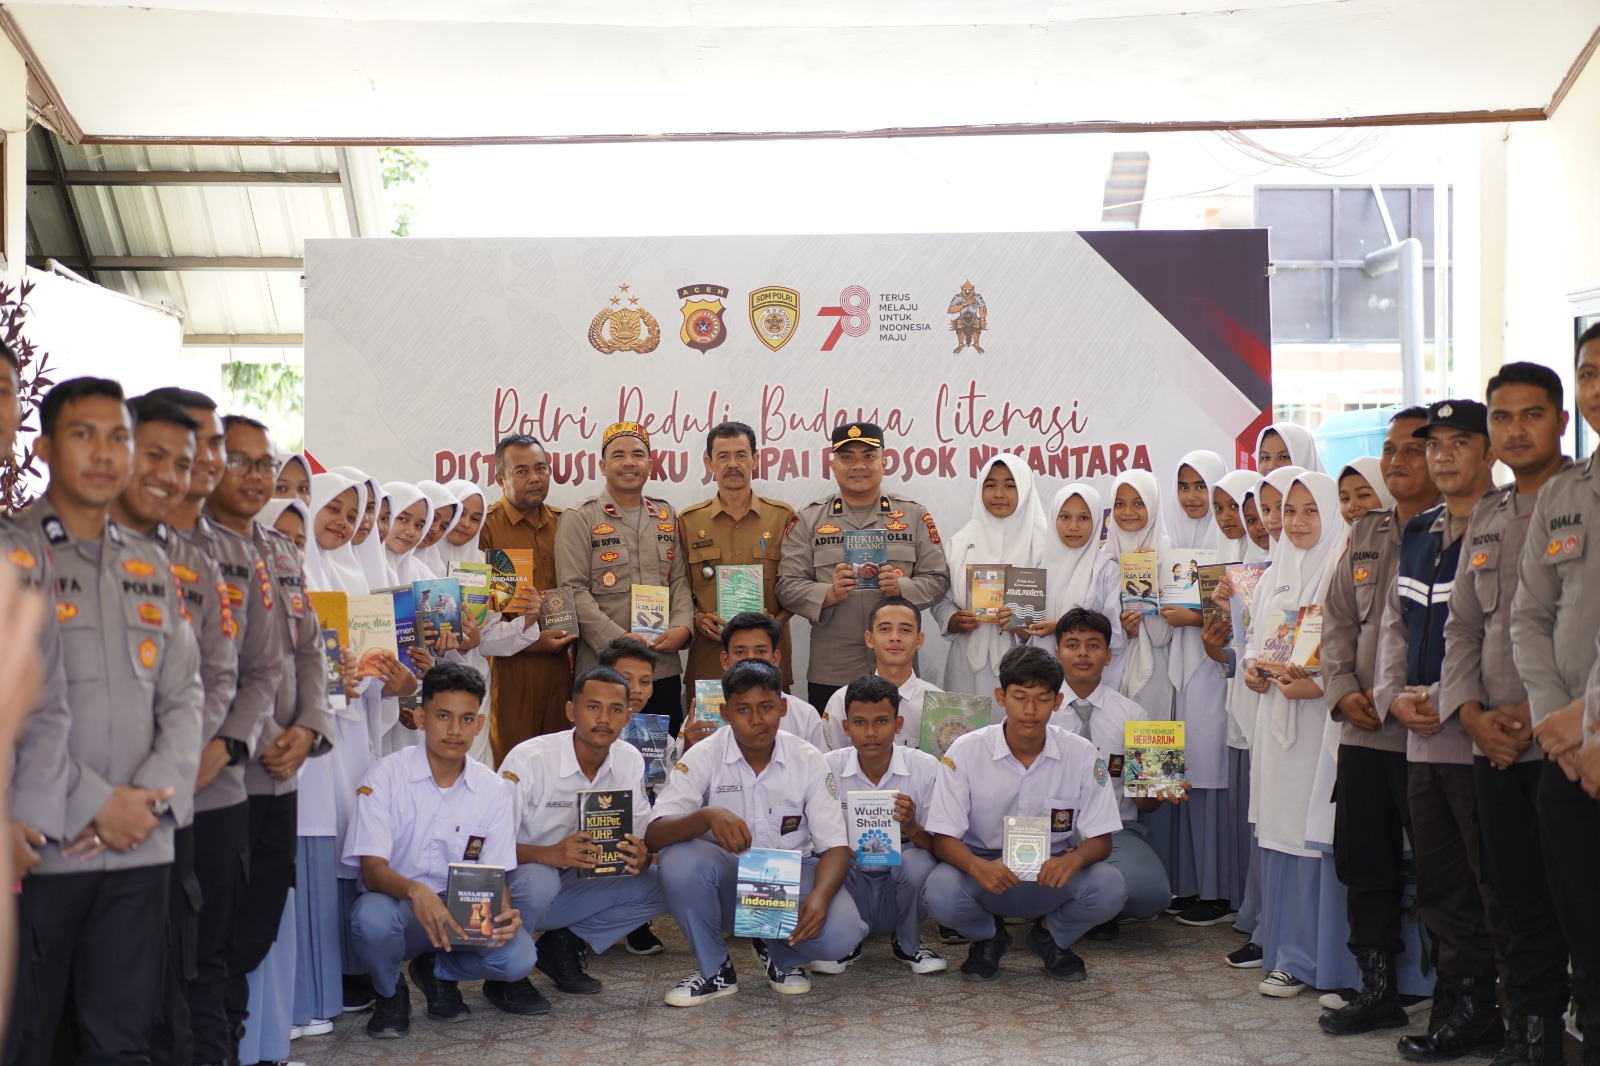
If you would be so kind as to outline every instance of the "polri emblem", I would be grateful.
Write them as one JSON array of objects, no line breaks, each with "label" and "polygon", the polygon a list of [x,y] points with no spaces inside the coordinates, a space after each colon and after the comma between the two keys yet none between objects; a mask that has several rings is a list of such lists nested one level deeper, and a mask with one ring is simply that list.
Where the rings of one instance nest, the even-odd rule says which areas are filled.
[{"label": "polri emblem", "polygon": [[602,576],[601,581],[602,586],[606,588],[610,588],[615,586],[617,582],[617,577],[614,571],[606,570]]},{"label": "polri emblem", "polygon": [[619,557],[618,552],[608,551],[600,555],[600,560],[604,563],[608,563],[616,561]]},{"label": "polri emblem", "polygon": [[[650,312],[638,306],[639,297],[627,295],[629,306],[621,306],[623,295],[613,295],[610,299],[611,306],[603,308],[592,319],[587,335],[591,346],[604,355],[626,350],[645,355],[655,350],[662,338],[659,323]],[[625,283],[618,286],[618,294],[627,294],[629,286]]]},{"label": "polri emblem", "polygon": [[677,296],[685,301],[682,307],[683,322],[680,328],[680,338],[685,345],[695,350],[708,351],[721,345],[727,337],[723,318],[725,307],[721,300],[727,297],[729,290],[724,286],[708,283],[696,283],[677,288]]},{"label": "polri emblem", "polygon": [[749,293],[749,314],[752,327],[757,337],[772,351],[778,351],[794,336],[799,312],[799,294],[796,290],[779,286],[768,286]]},{"label": "polri emblem", "polygon": [[139,661],[145,669],[152,669],[157,663],[157,648],[154,640],[146,639],[139,646],[138,653]]}]

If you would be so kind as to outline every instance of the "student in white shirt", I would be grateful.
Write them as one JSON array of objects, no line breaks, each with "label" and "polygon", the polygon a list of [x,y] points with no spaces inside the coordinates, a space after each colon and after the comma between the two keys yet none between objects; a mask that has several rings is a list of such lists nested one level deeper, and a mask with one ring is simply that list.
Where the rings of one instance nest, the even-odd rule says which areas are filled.
[{"label": "student in white shirt", "polygon": [[[922,648],[925,637],[921,629],[921,614],[909,600],[898,596],[882,598],[870,613],[864,639],[874,658],[874,673],[896,685],[901,697],[899,711],[905,723],[894,741],[900,745],[915,748],[919,746],[922,724],[923,699],[926,693],[943,691],[914,673],[916,654]],[[851,747],[843,727],[845,693],[842,688],[830,698],[822,715],[825,751]]]},{"label": "student in white shirt", "polygon": [[749,659],[730,668],[722,677],[727,727],[687,751],[671,772],[644,839],[660,856],[660,872],[667,903],[696,956],[698,968],[665,995],[668,1006],[693,1006],[737,991],[737,977],[722,935],[731,929],[739,854],[755,846],[801,852],[801,900],[795,932],[785,941],[751,940],[772,990],[788,995],[808,993],[811,985],[802,964],[808,960],[842,958],[868,934],[851,894],[841,890],[849,867],[850,854],[835,779],[818,750],[779,728],[783,706],[781,670],[769,663]]},{"label": "student in white shirt", "polygon": [[[512,900],[530,931],[548,930],[538,939],[538,967],[563,993],[597,994],[602,983],[584,972],[579,940],[600,954],[627,933],[666,910],[660,884],[642,837],[653,814],[643,787],[645,767],[641,753],[619,737],[631,717],[628,682],[612,667],[596,666],[577,676],[566,712],[573,729],[526,740],[507,753],[499,772],[512,786],[516,805],[518,867],[508,877]],[[594,869],[599,854],[591,835],[577,830],[580,791],[626,790],[632,794],[633,830],[618,847],[628,863],[626,875],[580,879],[579,870]]]},{"label": "student in white shirt", "polygon": [[[722,629],[720,663],[724,672],[736,663],[751,659],[758,659],[782,667],[781,647],[782,627],[775,619],[761,612],[743,612],[728,620]],[[812,705],[790,694],[784,693],[784,712],[779,724],[780,730],[794,734],[821,751],[827,751],[821,716]],[[713,733],[717,727],[714,723],[696,721],[686,725],[683,732],[684,750]]]},{"label": "student in white shirt", "polygon": [[[891,933],[891,955],[919,974],[941,973],[948,967],[944,958],[921,944],[920,928],[927,911],[920,894],[937,861],[932,852],[932,839],[919,821],[927,816],[942,767],[933,755],[895,743],[905,723],[899,712],[900,694],[892,683],[878,675],[867,675],[851,682],[844,690],[844,726],[851,745],[825,754],[839,789],[841,807],[848,821],[848,795],[857,791],[891,791],[896,793],[895,821],[899,823],[902,842],[901,863],[895,866],[867,869],[853,863],[845,883],[871,933]],[[812,973],[840,973],[863,954],[859,943],[850,954],[838,960],[818,960],[811,965]]]},{"label": "student in white shirt", "polygon": [[[1009,651],[1001,662],[995,700],[1006,712],[1005,720],[959,737],[947,752],[926,827],[935,837],[935,852],[942,861],[926,882],[924,898],[932,917],[972,940],[962,974],[968,981],[994,980],[1012,939],[1002,920],[1010,916],[1035,920],[1026,942],[1053,979],[1073,981],[1086,979],[1084,963],[1070,948],[1086,931],[1117,917],[1129,895],[1120,871],[1104,862],[1122,822],[1106,764],[1090,741],[1049,724],[1062,699],[1063,672],[1058,662],[1042,649],[1026,645]],[[1050,820],[1052,857],[1045,861],[1036,881],[1023,882],[1001,859],[1006,815],[1044,816]]]},{"label": "student in white shirt", "polygon": [[462,933],[443,900],[451,862],[478,862],[511,870],[518,862],[510,785],[467,754],[482,723],[479,713],[485,683],[471,668],[449,663],[433,667],[422,680],[422,741],[373,763],[359,788],[343,854],[344,863],[359,868],[364,891],[352,909],[351,928],[354,953],[370,975],[379,997],[367,1029],[374,1038],[400,1038],[409,1032],[410,998],[400,965],[409,957],[411,977],[423,991],[431,1018],[445,1022],[462,1022],[471,1014],[456,985],[459,980],[485,980],[484,996],[502,1010],[514,1014],[539,1013],[538,1005],[517,994],[517,983],[533,969],[537,952],[516,908],[508,904],[494,919],[494,947],[451,946],[449,933]]},{"label": "student in white shirt", "polygon": [[1144,709],[1102,680],[1111,660],[1112,621],[1098,611],[1074,607],[1056,623],[1057,657],[1065,675],[1064,702],[1052,717],[1051,724],[1091,740],[1107,767],[1110,784],[1116,795],[1123,827],[1112,836],[1111,852],[1105,862],[1120,870],[1128,891],[1127,901],[1118,917],[1086,933],[1089,940],[1115,939],[1119,921],[1140,921],[1158,916],[1173,899],[1168,873],[1148,841],[1148,829],[1138,820],[1139,811],[1154,811],[1166,800],[1122,796],[1126,722],[1146,720]]}]

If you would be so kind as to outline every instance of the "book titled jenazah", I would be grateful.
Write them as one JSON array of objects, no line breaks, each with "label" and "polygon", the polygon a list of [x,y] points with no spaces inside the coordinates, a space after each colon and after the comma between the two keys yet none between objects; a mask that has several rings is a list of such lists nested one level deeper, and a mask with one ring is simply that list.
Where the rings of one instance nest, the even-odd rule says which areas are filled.
[{"label": "book titled jenazah", "polygon": [[493,944],[494,917],[505,910],[506,871],[503,867],[473,863],[450,863],[448,869],[446,904],[448,911],[465,935],[459,937],[453,929],[448,932],[450,943],[460,945],[489,946]]},{"label": "book titled jenazah", "polygon": [[578,792],[579,831],[589,834],[600,853],[595,868],[578,870],[579,878],[614,876],[626,873],[626,858],[618,847],[633,830],[633,795],[631,790],[586,790]]}]

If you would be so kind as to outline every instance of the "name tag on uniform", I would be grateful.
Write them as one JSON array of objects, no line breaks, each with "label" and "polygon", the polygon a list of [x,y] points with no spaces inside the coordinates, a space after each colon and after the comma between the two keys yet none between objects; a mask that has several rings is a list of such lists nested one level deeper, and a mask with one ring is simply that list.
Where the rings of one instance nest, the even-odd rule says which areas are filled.
[{"label": "name tag on uniform", "polygon": [[698,549],[713,546],[714,541],[710,539],[692,541],[691,549]]},{"label": "name tag on uniform", "polygon": [[785,835],[796,832],[800,829],[801,821],[801,817],[797,815],[790,815],[782,817],[780,827],[780,835]]},{"label": "name tag on uniform", "polygon": [[1056,833],[1066,833],[1072,830],[1075,812],[1071,809],[1051,809],[1051,832]]},{"label": "name tag on uniform", "polygon": [[463,861],[476,862],[480,859],[485,841],[483,836],[474,835],[469,837],[468,841],[463,854]]}]

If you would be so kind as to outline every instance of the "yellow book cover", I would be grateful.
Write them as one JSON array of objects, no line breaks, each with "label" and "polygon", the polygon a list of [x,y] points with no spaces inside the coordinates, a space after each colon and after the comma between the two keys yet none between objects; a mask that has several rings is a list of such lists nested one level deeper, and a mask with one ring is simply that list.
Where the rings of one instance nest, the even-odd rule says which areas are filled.
[{"label": "yellow book cover", "polygon": [[308,595],[320,628],[325,631],[334,631],[337,635],[341,648],[349,648],[349,619],[348,594],[342,591],[311,591]]},{"label": "yellow book cover", "polygon": [[668,627],[670,600],[670,590],[665,586],[634,584],[631,591],[631,614],[632,620],[631,631],[636,634],[653,637],[663,635]]},{"label": "yellow book cover", "polygon": [[1182,792],[1186,779],[1185,750],[1185,723],[1181,721],[1130,721],[1125,724],[1124,764],[1122,768],[1124,796],[1134,798],[1165,798]]}]

